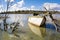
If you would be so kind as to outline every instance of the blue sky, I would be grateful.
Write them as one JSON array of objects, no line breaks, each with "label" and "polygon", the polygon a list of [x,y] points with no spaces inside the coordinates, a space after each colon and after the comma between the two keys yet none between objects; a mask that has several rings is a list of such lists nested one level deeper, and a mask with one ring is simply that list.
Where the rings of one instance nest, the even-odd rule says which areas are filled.
[{"label": "blue sky", "polygon": [[[21,10],[44,10],[43,6],[44,7],[45,7],[49,10],[59,10],[60,12],[60,0],[10,0],[10,3],[12,3],[12,7],[11,5],[9,9],[10,11]],[[7,0],[0,0],[0,9],[1,11],[5,10],[6,10],[6,6]],[[2,9],[3,9],[4,10],[2,10]]]}]

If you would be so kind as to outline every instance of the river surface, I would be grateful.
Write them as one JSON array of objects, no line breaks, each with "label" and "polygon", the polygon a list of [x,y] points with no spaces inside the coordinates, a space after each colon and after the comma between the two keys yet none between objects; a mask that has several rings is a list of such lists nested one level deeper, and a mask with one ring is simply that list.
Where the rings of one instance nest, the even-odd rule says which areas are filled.
[{"label": "river surface", "polygon": [[[9,24],[14,23],[12,22],[17,22],[17,20],[20,24],[19,29],[17,29],[12,33],[11,34],[11,29],[7,29],[7,31],[4,31],[3,21],[0,22],[1,23],[3,24],[0,26],[1,31],[0,29],[0,40],[60,40],[60,32],[56,31],[56,30],[53,24],[52,23],[51,18],[50,20],[49,16],[45,18],[47,19],[45,27],[39,27],[34,25],[30,23],[28,23],[28,19],[30,16],[34,16],[31,14],[9,14],[10,19],[9,17],[6,22]],[[53,16],[54,18],[60,20],[59,17],[60,19],[60,14],[57,14]],[[57,16],[56,17],[56,15],[57,15]],[[59,15],[59,16],[58,17],[58,15]]]}]

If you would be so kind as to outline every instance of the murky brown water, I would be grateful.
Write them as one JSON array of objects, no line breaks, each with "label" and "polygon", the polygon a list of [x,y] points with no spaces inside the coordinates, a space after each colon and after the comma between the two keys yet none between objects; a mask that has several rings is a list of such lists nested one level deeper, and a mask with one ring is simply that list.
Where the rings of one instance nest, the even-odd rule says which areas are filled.
[{"label": "murky brown water", "polygon": [[[42,27],[38,27],[28,23],[28,25],[25,25],[29,27],[20,27],[20,29],[18,29],[15,31],[13,32],[15,33],[9,34],[8,32],[2,31],[0,29],[0,40],[60,40],[60,33],[53,30],[44,28]],[[31,30],[31,28],[32,28],[32,29]]]},{"label": "murky brown water", "polygon": [[16,30],[12,33],[7,32],[2,30],[0,30],[0,40],[60,40],[60,33],[54,30],[47,28],[42,27],[38,27],[32,24],[28,23],[27,19],[26,21],[25,19],[22,24],[24,23],[24,25],[22,26],[20,26],[20,28]]}]

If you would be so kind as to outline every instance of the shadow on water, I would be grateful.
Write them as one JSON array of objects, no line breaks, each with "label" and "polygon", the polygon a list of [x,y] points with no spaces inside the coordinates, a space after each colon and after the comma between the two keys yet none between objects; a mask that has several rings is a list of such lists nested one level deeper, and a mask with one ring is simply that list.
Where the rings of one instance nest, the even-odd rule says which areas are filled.
[{"label": "shadow on water", "polygon": [[50,23],[46,23],[45,27],[52,30],[56,30],[54,25]]}]

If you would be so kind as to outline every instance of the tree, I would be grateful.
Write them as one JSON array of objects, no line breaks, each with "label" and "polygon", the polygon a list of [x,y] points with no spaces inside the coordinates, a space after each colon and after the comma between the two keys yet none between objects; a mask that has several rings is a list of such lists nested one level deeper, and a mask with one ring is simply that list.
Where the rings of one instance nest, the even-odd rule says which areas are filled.
[{"label": "tree", "polygon": [[[5,14],[5,19],[3,20],[4,22],[4,30],[6,31],[7,30],[7,26],[6,19],[8,18],[8,14]],[[9,4],[10,6],[12,2],[9,1],[11,0],[7,0],[7,4],[6,13],[8,12],[9,6]]]},{"label": "tree", "polygon": [[[52,21],[52,22],[56,29],[57,31],[57,26],[54,20],[56,20],[53,18],[52,13],[49,12],[49,10],[48,11],[46,7],[43,8],[47,11],[47,15],[49,15]],[[50,9],[50,8],[49,9]]]}]

